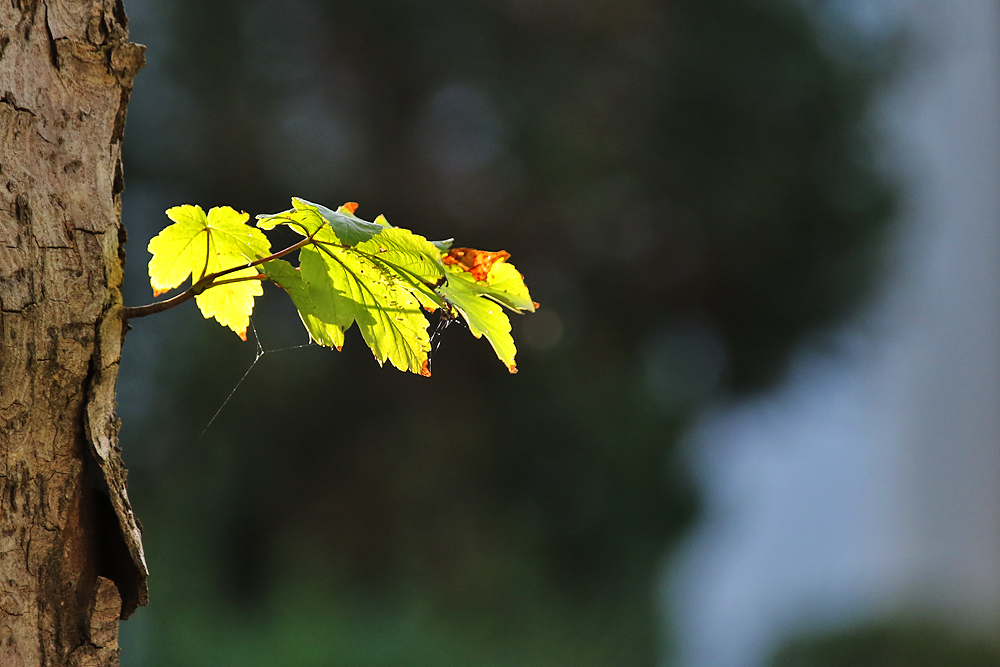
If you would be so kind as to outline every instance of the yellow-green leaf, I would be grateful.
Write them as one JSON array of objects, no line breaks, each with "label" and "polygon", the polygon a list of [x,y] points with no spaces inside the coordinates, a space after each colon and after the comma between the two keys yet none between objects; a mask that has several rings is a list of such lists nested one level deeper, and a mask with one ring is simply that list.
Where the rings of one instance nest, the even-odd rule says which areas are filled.
[{"label": "yellow-green leaf", "polygon": [[476,282],[470,273],[459,268],[448,267],[447,281],[438,288],[438,292],[448,300],[460,313],[467,324],[471,333],[477,338],[485,336],[492,346],[499,359],[505,364],[511,373],[517,373],[515,361],[516,349],[512,336],[509,318],[499,303],[483,295],[483,283]]},{"label": "yellow-green leaf", "polygon": [[490,270],[485,285],[478,283],[483,293],[515,311],[522,312],[534,312],[536,307],[525,284],[523,277],[517,269],[506,261],[494,263]]},{"label": "yellow-green leaf", "polygon": [[[150,241],[150,281],[156,295],[179,286],[190,277],[198,306],[206,318],[214,318],[245,339],[256,296],[263,294],[260,281],[266,278],[283,288],[291,297],[313,342],[341,349],[346,329],[355,323],[380,365],[387,361],[399,369],[429,375],[430,344],[424,312],[439,309],[462,316],[476,338],[485,336],[511,373],[516,372],[516,350],[504,306],[519,313],[536,310],[520,272],[507,262],[508,252],[454,248],[451,240],[432,242],[407,230],[391,226],[383,215],[368,223],[355,215],[357,204],[349,202],[335,210],[294,197],[291,210],[257,217],[257,229],[246,224],[248,216],[229,207],[212,208],[207,215],[199,206],[177,206],[166,211],[173,223]],[[284,224],[307,238],[275,254],[280,258],[298,250],[300,268],[282,259],[271,259],[270,243],[260,230],[269,230]]]},{"label": "yellow-green leaf", "polygon": [[[156,295],[179,286],[190,276],[194,283],[211,274],[247,264],[270,253],[270,243],[262,232],[245,224],[249,216],[227,206],[212,208],[207,216],[200,206],[184,205],[168,209],[166,214],[174,223],[163,230],[149,242],[148,248],[153,256],[149,264],[150,283]],[[237,333],[244,340],[255,297],[263,293],[260,281],[253,280],[210,286],[196,296],[196,301],[205,318],[214,318]],[[219,279],[225,281],[259,275],[255,269],[249,268],[229,273]]]},{"label": "yellow-green leaf", "polygon": [[[215,318],[220,324],[233,330],[242,340],[246,340],[246,334],[250,316],[253,310],[255,297],[264,294],[260,280],[247,280],[247,281],[218,285],[212,285],[200,294],[196,295],[195,300],[205,319]],[[259,275],[257,270],[250,268],[227,274],[226,279]]]},{"label": "yellow-green leaf", "polygon": [[271,229],[279,224],[285,224],[304,236],[312,236],[318,241],[353,246],[370,239],[384,229],[384,218],[374,223],[363,220],[353,214],[354,206],[343,206],[335,211],[324,206],[298,198],[292,198],[293,209],[275,214],[258,216],[258,228]]},{"label": "yellow-green leaf", "polygon": [[[440,282],[444,275],[444,268],[437,249],[423,237],[404,229],[388,227],[368,241],[360,243],[353,249],[364,254],[373,261],[394,272],[409,284],[414,295],[425,309],[434,310],[443,306],[441,299],[434,291],[434,287]],[[380,221],[385,219],[379,215]]]},{"label": "yellow-green leaf", "polygon": [[399,369],[429,375],[427,355],[430,349],[426,318],[422,314],[420,304],[412,292],[412,287],[397,274],[352,248],[328,245],[304,247],[300,253],[301,275],[310,287],[310,293],[315,303],[329,306],[323,318],[346,328],[353,322],[357,322],[360,332],[380,365],[387,360]]},{"label": "yellow-green leaf", "polygon": [[344,327],[325,320],[327,308],[323,308],[315,302],[309,284],[301,277],[301,271],[285,261],[278,259],[263,264],[262,268],[268,278],[284,289],[289,294],[299,313],[301,319],[312,340],[321,345],[341,349],[344,341]]}]

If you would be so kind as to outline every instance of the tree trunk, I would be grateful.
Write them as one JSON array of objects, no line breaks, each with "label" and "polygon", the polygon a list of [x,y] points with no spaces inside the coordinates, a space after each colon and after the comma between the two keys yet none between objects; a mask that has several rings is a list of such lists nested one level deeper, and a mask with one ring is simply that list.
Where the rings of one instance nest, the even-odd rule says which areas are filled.
[{"label": "tree trunk", "polygon": [[120,0],[4,0],[0,9],[0,512],[0,666],[118,665],[117,623],[146,601],[146,570],[137,523],[129,506],[117,440],[114,392],[123,333],[120,290],[125,232],[120,221],[120,193],[123,186],[120,151],[127,101],[135,74],[143,63],[143,47],[127,42],[126,20]]}]

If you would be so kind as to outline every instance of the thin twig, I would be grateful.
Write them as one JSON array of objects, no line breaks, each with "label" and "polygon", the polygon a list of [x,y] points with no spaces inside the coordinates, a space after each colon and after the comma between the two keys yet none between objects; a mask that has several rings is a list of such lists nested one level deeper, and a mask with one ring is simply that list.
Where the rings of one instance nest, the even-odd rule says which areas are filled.
[{"label": "thin twig", "polygon": [[123,309],[123,316],[125,320],[155,314],[175,307],[208,289],[216,285],[249,280],[262,280],[267,278],[262,273],[252,277],[248,276],[216,282],[216,279],[234,272],[259,265],[282,257],[312,242],[314,238],[310,235],[293,245],[278,252],[241,266],[232,267],[204,276],[185,291],[166,300],[136,307],[127,307]]}]

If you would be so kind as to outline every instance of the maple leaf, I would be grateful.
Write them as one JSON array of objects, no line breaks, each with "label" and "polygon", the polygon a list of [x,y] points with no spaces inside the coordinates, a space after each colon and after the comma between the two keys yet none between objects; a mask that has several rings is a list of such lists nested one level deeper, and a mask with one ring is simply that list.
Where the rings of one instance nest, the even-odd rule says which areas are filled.
[{"label": "maple leaf", "polygon": [[475,337],[485,336],[498,356],[512,374],[516,372],[515,358],[516,350],[512,336],[509,318],[500,306],[504,306],[516,312],[534,312],[538,304],[533,302],[523,278],[513,265],[506,262],[510,255],[505,251],[490,252],[466,248],[450,249],[441,259],[446,266],[446,281],[437,287],[437,291],[460,312]]},{"label": "maple leaf", "polygon": [[439,250],[423,237],[403,229],[392,227],[382,215],[372,224],[353,215],[358,205],[350,202],[335,211],[294,197],[292,210],[258,218],[258,226],[266,230],[283,223],[310,238],[311,243],[299,251],[300,273],[296,278],[280,265],[264,267],[284,286],[277,273],[281,272],[290,286],[286,289],[299,309],[300,316],[313,339],[332,338],[327,327],[349,328],[354,322],[381,365],[387,360],[399,369],[428,374],[426,359],[429,346],[426,321],[419,308],[433,310],[443,306],[443,301],[433,288],[445,276]]},{"label": "maple leaf", "polygon": [[440,253],[445,254],[450,250],[453,244],[454,240],[453,238],[439,241],[431,241],[431,243]]},{"label": "maple leaf", "polygon": [[[150,283],[156,296],[181,285],[190,275],[194,284],[211,274],[245,265],[270,253],[270,242],[262,232],[245,224],[250,215],[238,212],[228,206],[211,208],[207,216],[201,206],[183,205],[166,210],[167,217],[174,221],[149,242],[148,249],[152,255],[149,265]],[[230,281],[259,275],[253,267],[226,273],[223,284],[207,286],[194,297],[204,317],[213,318],[234,331],[244,340],[255,297],[264,293],[258,280]]]},{"label": "maple leaf", "polygon": [[460,275],[464,272],[475,281],[478,293],[488,296],[517,312],[533,312],[538,305],[532,301],[522,275],[508,261],[510,254],[502,250],[494,252],[477,250],[469,248],[455,248],[447,251],[442,257],[442,262],[449,268],[449,275]]},{"label": "maple leaf", "polygon": [[421,310],[420,303],[413,293],[412,285],[390,269],[363,253],[335,245],[321,244],[302,248],[299,255],[302,278],[310,285],[310,293],[315,303],[325,305],[321,316],[326,322],[347,328],[355,321],[361,333],[380,365],[387,360],[399,369],[427,375],[427,354],[430,350],[429,337],[426,330],[428,323]]},{"label": "maple leaf", "polygon": [[424,308],[432,311],[442,307],[443,303],[433,288],[441,281],[445,274],[445,268],[440,259],[440,254],[436,247],[423,237],[401,228],[388,227],[370,240],[357,245],[354,250],[364,254],[374,262],[393,272],[409,284],[413,294]]},{"label": "maple leaf", "polygon": [[341,350],[344,340],[344,327],[330,321],[331,315],[321,302],[317,303],[309,284],[302,278],[301,271],[284,260],[277,259],[264,263],[261,267],[267,277],[287,292],[299,312],[300,317],[312,340],[319,344]]},{"label": "maple leaf", "polygon": [[485,281],[477,281],[477,288],[486,296],[497,301],[518,313],[529,312],[534,312],[538,306],[531,298],[523,277],[514,266],[505,261],[499,261],[491,267]]},{"label": "maple leaf", "polygon": [[470,248],[451,248],[442,258],[442,262],[447,265],[460,267],[464,270],[470,272],[476,281],[485,281],[493,264],[510,258],[510,254],[503,250],[493,252],[477,250]]},{"label": "maple leaf", "polygon": [[[170,299],[131,310],[134,317],[166,309],[194,296],[205,318],[213,317],[245,339],[255,297],[263,293],[259,280],[268,279],[284,289],[295,305],[312,342],[341,350],[346,329],[355,324],[380,365],[388,361],[397,368],[429,376],[430,339],[423,311],[441,310],[463,318],[476,338],[485,336],[510,372],[516,372],[514,344],[506,308],[519,313],[534,311],[538,305],[532,301],[522,275],[508,262],[509,252],[452,248],[452,240],[432,242],[408,230],[391,226],[383,215],[371,223],[356,216],[357,204],[351,201],[335,210],[294,197],[291,210],[257,217],[257,229],[247,225],[248,215],[227,207],[212,208],[207,215],[200,207],[187,205],[171,208],[166,213],[174,222],[150,241],[150,281],[156,295],[174,288],[191,276],[193,284],[186,292]],[[301,241],[271,255],[269,242],[260,230],[269,230],[284,224],[304,237]],[[279,258],[298,250],[300,267]]]},{"label": "maple leaf", "polygon": [[511,327],[509,319],[499,303],[484,296],[478,283],[472,278],[471,274],[460,269],[449,269],[447,281],[437,288],[439,293],[458,310],[474,337],[479,338],[485,335],[498,357],[507,367],[510,373],[517,373],[515,361],[516,349],[511,333]]},{"label": "maple leaf", "polygon": [[313,236],[319,241],[341,244],[347,246],[353,246],[370,239],[384,229],[383,225],[376,222],[368,222],[354,215],[357,205],[349,202],[335,211],[324,206],[302,199],[292,197],[293,209],[275,214],[257,216],[258,220],[257,225],[262,229],[271,229],[279,224],[285,224],[304,236]]}]

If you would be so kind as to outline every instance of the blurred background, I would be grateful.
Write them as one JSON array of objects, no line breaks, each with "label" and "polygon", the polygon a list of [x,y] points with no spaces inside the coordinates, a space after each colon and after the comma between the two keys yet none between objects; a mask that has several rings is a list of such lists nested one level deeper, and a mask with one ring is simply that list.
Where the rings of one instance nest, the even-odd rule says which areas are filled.
[{"label": "blurred background", "polygon": [[119,377],[119,411],[132,500],[143,523],[152,602],[122,625],[123,665],[567,666],[790,667],[1000,664],[1000,194],[1000,7],[993,2],[937,3],[930,0],[368,0],[126,0],[132,39],[149,47],[130,102],[125,144],[126,304],[149,303],[146,242],[168,223],[162,211],[176,204],[229,205],[255,214],[284,210],[292,195],[331,205],[360,201],[358,213],[477,248],[508,250],[542,309],[513,319],[520,373],[510,376],[485,342],[454,326],[446,331],[430,380],[378,367],[354,330],[340,354],[310,345],[286,295],[268,288],[252,318],[260,347],[202,318],[193,304],[131,323]]}]

